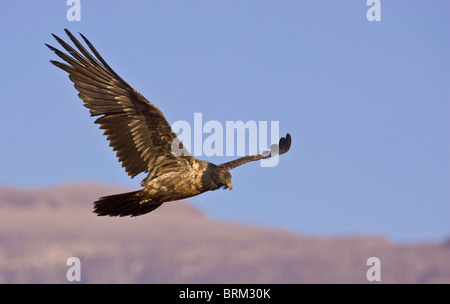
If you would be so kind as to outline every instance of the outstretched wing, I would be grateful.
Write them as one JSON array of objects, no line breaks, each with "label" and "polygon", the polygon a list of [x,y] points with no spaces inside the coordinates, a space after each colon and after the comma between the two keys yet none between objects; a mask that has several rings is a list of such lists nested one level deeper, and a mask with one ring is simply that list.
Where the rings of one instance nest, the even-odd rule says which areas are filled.
[{"label": "outstretched wing", "polygon": [[271,146],[271,151],[266,151],[262,154],[246,156],[235,160],[218,165],[218,167],[222,168],[228,171],[234,168],[242,165],[249,162],[269,158],[275,156],[281,155],[289,151],[291,144],[291,137],[289,133],[287,133],[286,136],[281,138],[278,145],[275,144]]},{"label": "outstretched wing", "polygon": [[184,148],[160,110],[146,99],[114,72],[88,40],[80,33],[82,37],[94,56],[86,50],[83,46],[66,28],[66,33],[74,44],[77,50],[73,48],[57,36],[53,35],[57,41],[71,56],[51,46],[46,44],[56,55],[66,62],[64,63],[51,60],[51,63],[67,72],[75,87],[79,92],[78,96],[84,101],[84,105],[89,108],[91,116],[101,116],[95,121],[104,132],[123,167],[132,178],[142,172],[148,172],[162,159],[168,157],[175,157],[172,153],[172,144],[177,145],[178,153],[181,149],[184,155],[190,155]]}]

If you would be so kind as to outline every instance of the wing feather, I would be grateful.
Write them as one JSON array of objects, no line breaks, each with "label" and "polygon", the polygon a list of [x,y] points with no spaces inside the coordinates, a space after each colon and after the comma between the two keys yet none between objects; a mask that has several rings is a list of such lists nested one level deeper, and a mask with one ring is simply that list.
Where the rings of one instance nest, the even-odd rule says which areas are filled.
[{"label": "wing feather", "polygon": [[225,169],[227,171],[252,161],[255,161],[281,155],[289,151],[291,144],[291,137],[289,133],[286,136],[281,138],[278,145],[275,144],[271,146],[271,151],[266,151],[262,154],[245,156],[232,161],[228,162],[218,165],[218,167]]},{"label": "wing feather", "polygon": [[114,72],[93,46],[84,36],[80,34],[93,55],[67,30],[64,30],[76,48],[72,47],[57,36],[52,34],[55,39],[69,54],[63,52],[52,46],[45,44],[64,62],[52,61],[50,62],[68,73],[71,81],[79,92],[78,96],[84,101],[84,105],[90,110],[91,116],[101,116],[94,122],[100,125],[122,165],[128,174],[133,177],[142,172],[149,172],[162,160],[166,158],[175,158],[170,148],[174,140],[179,140],[160,110],[146,99]]}]

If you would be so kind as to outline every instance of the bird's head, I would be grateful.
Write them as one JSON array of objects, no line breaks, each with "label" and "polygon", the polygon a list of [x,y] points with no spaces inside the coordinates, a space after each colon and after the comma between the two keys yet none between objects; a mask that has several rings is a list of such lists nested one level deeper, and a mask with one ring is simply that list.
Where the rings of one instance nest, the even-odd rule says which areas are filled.
[{"label": "bird's head", "polygon": [[228,189],[227,188],[231,190],[233,187],[233,185],[231,179],[231,175],[228,171],[224,170],[220,170],[219,173],[219,180],[222,185],[221,185],[224,189]]},{"label": "bird's head", "polygon": [[206,191],[216,190],[221,188],[226,189],[232,189],[233,185],[231,179],[231,175],[228,171],[210,163],[207,167],[202,177],[202,181],[203,189]]}]

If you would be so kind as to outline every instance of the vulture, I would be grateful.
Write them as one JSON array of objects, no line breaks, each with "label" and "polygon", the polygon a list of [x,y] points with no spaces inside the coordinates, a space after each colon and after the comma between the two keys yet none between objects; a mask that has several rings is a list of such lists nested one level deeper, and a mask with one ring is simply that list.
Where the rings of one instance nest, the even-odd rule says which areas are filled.
[{"label": "vulture", "polygon": [[[99,198],[94,204],[94,212],[100,216],[138,216],[151,212],[166,202],[183,199],[221,188],[231,190],[233,186],[229,170],[249,162],[284,154],[290,149],[291,138],[289,134],[281,138],[278,144],[271,145],[271,150],[261,154],[245,156],[232,161],[217,165],[194,157],[185,149],[160,110],[126,82],[111,68],[85,36],[80,35],[91,52],[82,45],[71,32],[65,28],[65,32],[72,42],[75,48],[70,45],[57,36],[52,34],[55,39],[67,53],[47,44],[44,44],[64,62],[49,60],[53,65],[67,72],[69,77],[91,115],[99,117],[94,121],[104,132],[123,167],[131,178],[143,172],[148,173],[141,185],[144,189]],[[172,147],[180,148],[183,153],[174,153]]]}]

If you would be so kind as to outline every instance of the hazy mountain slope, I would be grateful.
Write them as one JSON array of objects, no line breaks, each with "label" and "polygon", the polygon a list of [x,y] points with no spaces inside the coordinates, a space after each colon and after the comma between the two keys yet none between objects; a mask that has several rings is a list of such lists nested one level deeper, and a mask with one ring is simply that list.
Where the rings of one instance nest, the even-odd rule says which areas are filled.
[{"label": "hazy mountain slope", "polygon": [[167,203],[151,214],[134,218],[120,218],[98,217],[92,213],[92,202],[100,196],[120,192],[125,189],[91,184],[77,184],[44,189],[29,190],[0,187],[0,283],[66,283],[67,258],[75,256],[81,259],[81,281],[85,283],[366,283],[367,259],[373,256],[381,259],[381,278],[383,283],[430,283],[441,282],[450,283],[450,244],[430,244],[396,245],[378,237],[354,237],[335,239],[312,238],[285,232],[257,227],[240,225],[212,220],[186,202]]}]

